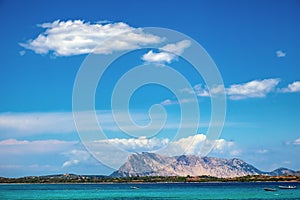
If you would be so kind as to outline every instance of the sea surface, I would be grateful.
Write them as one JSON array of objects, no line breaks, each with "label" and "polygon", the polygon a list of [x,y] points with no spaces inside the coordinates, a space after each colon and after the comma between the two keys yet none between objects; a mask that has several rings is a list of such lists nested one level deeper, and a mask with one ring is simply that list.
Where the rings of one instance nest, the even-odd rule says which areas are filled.
[{"label": "sea surface", "polygon": [[[77,199],[93,200],[100,199],[134,199],[132,200],[139,199],[300,199],[300,182],[296,183],[155,183],[129,184],[0,184],[0,200],[14,200],[41,199],[46,200],[58,199],[62,200]],[[279,185],[296,185],[298,189],[293,189],[283,190],[278,188]],[[277,191],[273,192],[264,191],[264,187],[273,188],[277,188]],[[132,186],[138,187],[138,189],[131,189]]]}]

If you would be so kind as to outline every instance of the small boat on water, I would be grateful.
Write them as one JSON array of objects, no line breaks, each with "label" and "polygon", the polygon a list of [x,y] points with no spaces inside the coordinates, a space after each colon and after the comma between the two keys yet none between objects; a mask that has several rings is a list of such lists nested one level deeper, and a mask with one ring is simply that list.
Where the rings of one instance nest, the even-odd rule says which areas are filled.
[{"label": "small boat on water", "polygon": [[277,189],[273,188],[264,188],[265,191],[277,191]]},{"label": "small boat on water", "polygon": [[296,189],[296,186],[292,186],[288,185],[290,186],[277,186],[281,189]]},{"label": "small boat on water", "polygon": [[139,189],[139,187],[133,186],[129,187],[132,189]]}]

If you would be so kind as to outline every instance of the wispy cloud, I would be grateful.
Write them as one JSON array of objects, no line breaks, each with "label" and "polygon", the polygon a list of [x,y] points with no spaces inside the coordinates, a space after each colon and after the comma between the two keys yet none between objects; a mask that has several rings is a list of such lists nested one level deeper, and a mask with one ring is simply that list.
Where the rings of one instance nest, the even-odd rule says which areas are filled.
[{"label": "wispy cloud", "polygon": [[182,99],[180,102],[176,100],[167,99],[161,102],[160,104],[165,106],[172,105],[176,105],[182,103],[188,103],[193,102],[196,100],[191,98],[185,98],[187,99]]},{"label": "wispy cloud", "polygon": [[257,153],[260,154],[265,154],[269,152],[269,150],[265,149],[264,149],[257,150]]},{"label": "wispy cloud", "polygon": [[173,53],[179,55],[181,55],[184,51],[186,48],[190,47],[191,43],[189,40],[184,40],[180,41],[174,44],[168,44],[164,46],[161,48],[160,49],[160,50]]},{"label": "wispy cloud", "polygon": [[207,87],[203,86],[203,84],[198,84],[193,87],[193,88],[197,96],[204,97],[209,97],[210,95],[210,94]]},{"label": "wispy cloud", "polygon": [[73,149],[73,150],[65,152],[62,154],[64,155],[69,158],[69,159],[62,164],[62,168],[64,168],[76,165],[93,161],[92,156],[87,152],[89,151],[83,150]]},{"label": "wispy cloud", "polygon": [[[0,113],[0,129],[2,136],[9,137],[19,137],[43,134],[69,134],[77,132],[72,112],[36,112],[31,113]],[[178,129],[179,125],[182,128],[190,128],[196,126],[193,124],[179,124],[175,119],[171,119],[162,127],[160,121],[164,121],[164,116],[158,113],[151,116],[153,120],[151,126],[147,127],[148,123],[150,123],[150,119],[147,112],[133,111],[130,113],[134,122],[127,119],[128,117],[127,112],[115,112],[115,116],[119,121],[119,125],[116,124],[111,111],[107,110],[96,110],[96,115],[102,130],[110,132],[119,132],[122,130],[126,130],[136,132],[141,130],[141,126],[145,126],[144,131],[158,130],[158,129],[162,128],[170,130],[174,129]],[[98,124],[92,124],[90,118],[90,114],[81,123],[85,124],[83,131],[98,131]],[[184,99],[182,103],[187,103]]]},{"label": "wispy cloud", "polygon": [[202,84],[198,84],[193,87],[193,88],[195,92],[196,95],[200,97],[208,97],[213,95],[217,95],[225,92],[225,88],[221,85],[215,86],[210,88],[210,91],[207,86],[205,86]]},{"label": "wispy cloud", "polygon": [[[43,133],[52,134],[57,134],[72,133],[77,131],[75,125],[72,112],[36,112],[31,113],[0,113],[0,132],[5,133],[14,134],[15,136],[20,135],[26,135],[45,134]],[[102,129],[108,131],[120,131],[119,127],[116,125],[111,111],[100,110],[95,112],[98,119]],[[137,112],[131,114],[137,123],[144,123],[149,122],[149,116],[145,114]],[[86,131],[98,131],[98,124],[91,124],[90,119],[88,115],[84,122]],[[138,128],[133,124],[128,124],[126,120],[125,120],[120,128],[125,128],[128,130],[134,130]],[[127,117],[127,113],[123,112],[115,112],[115,116],[119,119],[124,119]],[[157,118],[161,117],[158,114],[156,117]],[[80,114],[84,115],[85,111]]]},{"label": "wispy cloud", "polygon": [[6,162],[7,163],[0,164],[0,168],[1,176],[10,177],[16,177],[36,175],[55,174],[61,173],[57,171],[57,166],[55,166],[47,164],[35,164],[37,163],[31,164],[25,164],[20,161],[20,164],[10,164]]},{"label": "wispy cloud", "polygon": [[24,56],[26,53],[27,52],[23,50],[19,52],[20,56]]},{"label": "wispy cloud", "polygon": [[300,138],[296,139],[293,141],[294,146],[295,145],[300,145]]},{"label": "wispy cloud", "polygon": [[279,89],[279,91],[285,93],[289,93],[300,92],[300,81],[296,81],[290,84],[285,88]]},{"label": "wispy cloud", "polygon": [[168,44],[160,48],[160,52],[156,53],[151,50],[142,56],[142,60],[146,62],[155,63],[170,63],[175,59],[176,59],[178,55],[181,55],[184,51],[184,49],[188,48],[191,44],[192,43],[188,40],[183,40],[174,44]]},{"label": "wispy cloud", "polygon": [[24,134],[28,135],[42,133],[68,133],[76,131],[73,120],[72,113],[68,112],[47,112],[43,113],[0,113],[0,129],[2,133],[7,132],[17,134]]},{"label": "wispy cloud", "polygon": [[282,50],[277,50],[276,52],[276,56],[279,58],[281,58],[286,56],[286,52],[285,52]]},{"label": "wispy cloud", "polygon": [[[73,20],[63,21],[58,20],[48,23],[44,23],[39,26],[46,30],[40,34],[35,39],[31,39],[24,43],[20,43],[20,45],[27,49],[33,50],[36,54],[45,54],[52,52],[57,56],[68,56],[93,53],[100,54],[109,54],[115,51],[130,50],[138,48],[148,44],[156,44],[162,42],[163,39],[154,35],[146,33],[140,28],[134,28],[122,22],[116,23],[109,23],[107,20],[106,23],[101,22],[95,23],[86,22],[82,20]],[[109,39],[113,37],[113,41]]]},{"label": "wispy cloud", "polygon": [[15,154],[19,155],[30,154],[43,154],[50,153],[61,152],[68,149],[78,143],[78,141],[73,141],[53,140],[34,140],[32,141],[26,140],[6,139],[8,140],[4,140],[0,141],[0,152],[3,154],[11,154],[9,155]]}]

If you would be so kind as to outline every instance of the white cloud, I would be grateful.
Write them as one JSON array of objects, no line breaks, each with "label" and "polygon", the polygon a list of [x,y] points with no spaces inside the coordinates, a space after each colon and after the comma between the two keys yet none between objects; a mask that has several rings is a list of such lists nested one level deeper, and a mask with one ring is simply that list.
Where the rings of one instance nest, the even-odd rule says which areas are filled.
[{"label": "white cloud", "polygon": [[[198,153],[199,153],[203,143],[205,141],[206,137],[204,134],[198,134],[196,135],[190,136],[186,138],[182,138],[177,141],[173,141],[171,145],[172,145],[171,149],[177,149],[177,152],[179,152],[179,154],[183,154],[180,152],[185,152],[185,154],[192,155],[198,155]],[[176,153],[175,154],[176,156]]]},{"label": "white cloud", "polygon": [[154,151],[163,147],[169,144],[169,139],[167,138],[159,139],[154,137],[152,138],[141,137],[139,138],[132,138],[128,139],[120,138],[116,138],[104,140],[99,140],[94,142],[101,144],[102,143],[108,143],[112,145],[116,146],[121,149],[125,150],[129,152],[137,152]]},{"label": "white cloud", "polygon": [[100,54],[109,54],[114,51],[133,50],[148,44],[156,44],[162,42],[163,39],[154,35],[145,33],[143,29],[131,27],[123,22],[115,23],[95,23],[85,22],[82,20],[73,20],[63,21],[57,20],[50,23],[44,23],[40,25],[41,28],[46,29],[43,33],[39,34],[36,38],[20,44],[22,46],[33,51],[38,54],[45,54],[52,52],[58,56],[68,56],[93,53]]},{"label": "white cloud", "polygon": [[277,50],[276,52],[276,56],[280,58],[283,57],[287,56],[286,55],[286,52],[285,52],[281,50]]},{"label": "white cloud", "polygon": [[176,59],[178,55],[181,55],[184,51],[184,49],[188,48],[191,44],[192,43],[188,40],[184,40],[173,44],[168,44],[164,46],[161,48],[160,49],[161,52],[156,53],[151,50],[147,53],[142,56],[142,60],[146,61],[144,62],[159,63],[170,63],[175,59]]},{"label": "white cloud", "polygon": [[234,144],[235,143],[231,141],[227,141],[224,139],[219,139],[215,141],[216,143],[214,147],[215,150],[223,152],[225,148],[232,147]]},{"label": "white cloud", "polygon": [[6,139],[8,140],[4,140],[0,141],[0,152],[3,154],[10,154],[8,155],[15,154],[19,155],[32,154],[38,154],[51,153],[60,152],[68,149],[72,146],[78,143],[77,141],[73,141],[53,140],[38,140],[30,141],[26,140]]},{"label": "white cloud", "polygon": [[287,93],[300,92],[300,81],[296,81],[290,84],[285,88],[280,89],[279,91],[285,93]]},{"label": "white cloud", "polygon": [[[266,95],[274,91],[275,92],[277,91],[286,93],[287,92],[300,92],[300,81],[296,81],[291,84],[289,84],[287,88],[279,89],[276,90],[276,86],[280,83],[280,79],[272,78],[271,79],[255,80],[248,82],[240,84],[235,84],[231,85],[227,88],[225,88],[221,85],[213,87],[209,90],[208,87],[202,84],[196,84],[193,89],[187,88],[180,89],[180,92],[195,93],[199,97],[210,97],[211,95],[215,95],[222,94],[222,92],[225,92],[229,98],[229,99],[234,100],[240,100],[250,98],[261,98],[266,97]],[[179,104],[179,102],[174,100],[167,99],[160,103],[165,106]],[[184,101],[181,101],[181,103],[186,103],[190,102],[188,98]]]},{"label": "white cloud", "polygon": [[[155,138],[157,137],[149,138],[144,137],[127,139],[123,138],[115,138],[111,139],[101,140],[94,141],[95,145],[100,146],[98,145],[104,146],[108,144],[115,146],[115,148],[118,148],[128,152],[159,152],[157,153],[173,156],[185,154],[192,155],[200,155],[200,153],[202,146],[206,140],[206,135],[202,134],[193,135],[174,141],[169,140],[171,139],[165,138]],[[234,146],[233,142],[222,139],[219,139],[214,141],[209,141],[215,143],[214,147],[213,152],[218,153],[222,153],[226,152]],[[106,154],[113,150],[112,149],[106,148],[108,152],[104,153]]]},{"label": "white cloud", "polygon": [[156,63],[162,63],[166,62],[167,63],[171,63],[172,60],[176,58],[176,56],[177,55],[166,52],[163,52],[155,53],[151,50],[150,51],[142,56],[142,60],[147,62]]},{"label": "white cloud", "polygon": [[202,134],[197,134],[184,138],[182,138],[176,141],[171,142],[170,145],[170,151],[175,155],[177,155],[183,152],[185,152],[185,154],[192,155],[200,155],[201,153],[201,149],[204,143],[204,141],[214,143],[214,147],[212,153],[224,153],[231,149],[231,151],[234,144],[234,143],[230,141],[227,141],[223,139],[218,139],[214,141],[206,141],[206,135]]},{"label": "white cloud", "polygon": [[228,95],[230,99],[235,100],[237,100],[249,98],[262,98],[266,96],[269,93],[273,91],[280,81],[280,79],[266,79],[262,80],[254,80],[246,83],[240,84],[236,84],[232,85],[226,90]]},{"label": "white cloud", "polygon": [[300,138],[296,139],[293,143],[295,145],[300,145]]}]

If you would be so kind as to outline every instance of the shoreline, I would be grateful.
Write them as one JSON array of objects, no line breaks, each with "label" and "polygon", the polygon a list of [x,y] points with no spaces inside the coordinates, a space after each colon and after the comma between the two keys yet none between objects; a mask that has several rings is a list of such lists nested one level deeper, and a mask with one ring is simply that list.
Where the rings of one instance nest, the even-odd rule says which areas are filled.
[{"label": "shoreline", "polygon": [[97,185],[101,184],[105,185],[116,184],[159,184],[206,184],[210,183],[221,184],[229,183],[227,184],[234,183],[300,183],[300,181],[246,181],[209,181],[205,182],[80,182],[74,183],[74,182],[54,183],[41,183],[43,182],[37,183],[27,183],[23,182],[15,183],[0,183],[0,185],[81,185]]},{"label": "shoreline", "polygon": [[300,182],[300,176],[293,176],[289,175],[285,176],[273,176],[253,175],[238,177],[226,178],[222,178],[207,176],[197,176],[193,177],[189,176],[184,177],[178,176],[170,176],[166,177],[160,176],[131,177],[108,177],[92,175],[85,175],[65,174],[63,175],[34,176],[23,177],[19,178],[8,178],[0,177],[0,184],[103,184],[126,183],[130,184],[149,183],[223,183],[246,182],[283,182],[281,183],[290,182]]}]

